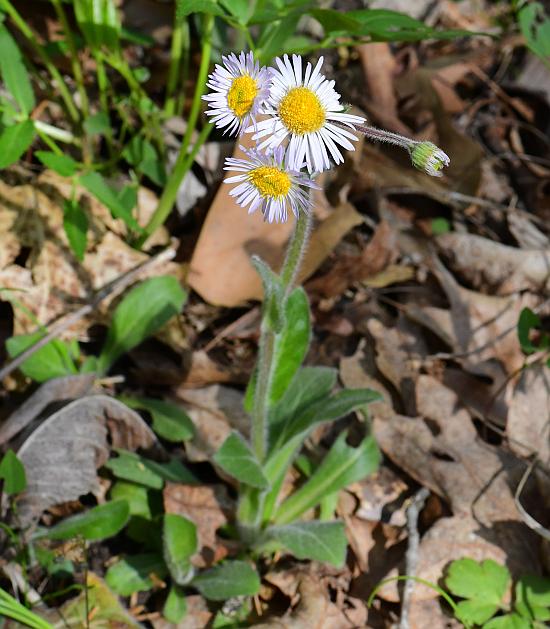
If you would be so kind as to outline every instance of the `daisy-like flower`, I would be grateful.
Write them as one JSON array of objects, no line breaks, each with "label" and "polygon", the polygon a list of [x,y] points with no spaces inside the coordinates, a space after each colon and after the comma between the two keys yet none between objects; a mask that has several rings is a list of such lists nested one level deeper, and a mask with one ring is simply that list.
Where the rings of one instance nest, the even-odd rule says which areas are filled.
[{"label": "daisy-like flower", "polygon": [[252,139],[261,140],[259,148],[274,148],[280,145],[285,139],[289,138],[287,155],[288,163],[298,169],[305,162],[309,172],[320,172],[331,167],[330,156],[336,164],[344,161],[339,146],[349,150],[355,150],[350,140],[357,140],[352,132],[342,127],[348,127],[354,132],[354,124],[363,124],[364,118],[344,113],[340,100],[340,96],[334,89],[334,81],[328,81],[320,71],[323,61],[323,56],[314,67],[308,62],[303,75],[302,70],[302,57],[293,54],[292,65],[287,54],[282,59],[276,58],[277,69],[272,70],[273,83],[268,100],[262,112],[269,114],[269,118],[258,122],[255,127],[247,128],[247,132],[257,131]]},{"label": "daisy-like flower", "polygon": [[422,170],[431,176],[442,177],[441,169],[449,165],[450,159],[446,153],[431,142],[425,141],[423,142],[415,142],[409,150],[413,164],[417,169]]},{"label": "daisy-like flower", "polygon": [[245,149],[241,147],[248,159],[232,158],[226,158],[224,170],[242,173],[225,179],[225,183],[239,183],[230,193],[241,207],[249,206],[248,213],[250,214],[260,208],[267,222],[285,222],[288,217],[289,207],[297,218],[300,211],[311,212],[312,205],[306,188],[320,188],[306,173],[300,173],[298,169],[289,168],[286,164],[285,151],[283,147],[277,147],[274,151],[265,153],[256,149]]},{"label": "daisy-like flower", "polygon": [[255,60],[252,52],[247,53],[241,52],[238,57],[233,53],[227,56],[222,56],[223,66],[216,65],[215,70],[209,75],[209,79],[206,84],[213,92],[201,97],[209,103],[209,110],[205,113],[212,117],[211,121],[219,128],[227,127],[226,131],[240,135],[245,127],[255,124],[255,118],[262,104],[269,96],[271,69],[260,67],[259,63]]}]

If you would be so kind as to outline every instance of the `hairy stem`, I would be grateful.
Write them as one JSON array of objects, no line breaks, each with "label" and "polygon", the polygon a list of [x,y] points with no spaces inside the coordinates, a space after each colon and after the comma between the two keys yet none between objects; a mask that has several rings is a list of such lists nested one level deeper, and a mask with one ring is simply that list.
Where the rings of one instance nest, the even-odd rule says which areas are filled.
[{"label": "hairy stem", "polygon": [[301,211],[296,219],[294,231],[288,245],[283,265],[280,272],[283,283],[285,287],[285,298],[291,292],[298,275],[300,268],[309,240],[313,220],[313,216],[312,212]]},{"label": "hairy stem", "polygon": [[[271,384],[273,375],[276,339],[276,334],[264,317],[262,325],[258,359],[257,376],[252,416],[252,446],[258,460],[263,463],[268,451],[268,418]],[[296,219],[294,231],[287,248],[285,259],[281,272],[284,294],[284,300],[280,307],[284,310],[285,303],[294,285],[308,242],[312,221],[312,212],[301,211]]]}]

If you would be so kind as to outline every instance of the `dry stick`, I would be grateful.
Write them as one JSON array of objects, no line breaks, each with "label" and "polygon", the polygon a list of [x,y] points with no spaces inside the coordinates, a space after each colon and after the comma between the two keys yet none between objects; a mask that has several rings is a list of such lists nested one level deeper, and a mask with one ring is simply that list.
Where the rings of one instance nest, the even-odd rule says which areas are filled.
[{"label": "dry stick", "polygon": [[33,345],[9,362],[0,372],[0,382],[33,354],[91,312],[108,296],[115,291],[123,289],[133,282],[137,275],[150,266],[169,261],[175,257],[177,251],[171,247],[141,263],[105,285],[97,291],[92,301],[86,304],[74,312],[64,316],[55,324],[50,329],[48,333]]},{"label": "dry stick", "polygon": [[[408,544],[406,554],[406,561],[405,574],[410,577],[415,575],[418,562],[418,553],[420,537],[418,530],[418,520],[419,514],[430,492],[427,488],[423,487],[415,494],[407,511]],[[399,626],[399,629],[409,629],[409,621],[408,617],[415,583],[411,578],[405,581]]]}]

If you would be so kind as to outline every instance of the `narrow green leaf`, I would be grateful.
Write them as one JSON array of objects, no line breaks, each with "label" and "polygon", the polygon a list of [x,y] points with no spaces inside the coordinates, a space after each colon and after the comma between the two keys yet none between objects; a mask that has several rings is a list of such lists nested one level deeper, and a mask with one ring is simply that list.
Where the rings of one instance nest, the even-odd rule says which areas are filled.
[{"label": "narrow green leaf", "polygon": [[59,155],[50,151],[42,151],[35,151],[34,155],[48,168],[56,172],[63,177],[69,177],[75,174],[78,168],[78,164],[74,159],[67,155]]},{"label": "narrow green leaf", "polygon": [[337,33],[349,35],[361,32],[361,22],[348,16],[347,14],[337,10],[331,9],[313,8],[307,12],[321,24],[326,35]]},{"label": "narrow green leaf", "polygon": [[166,577],[168,571],[162,558],[159,554],[153,553],[145,553],[132,556],[128,556],[108,568],[105,578],[106,582],[113,591],[122,596],[129,596],[135,592],[146,591],[152,589],[154,585],[153,576],[162,579]]},{"label": "narrow green leaf", "polygon": [[165,514],[163,525],[163,555],[171,575],[177,585],[186,585],[193,576],[193,567],[190,561],[192,555],[197,551],[198,547],[196,526],[193,522],[182,516],[175,514]]},{"label": "narrow green leaf", "polygon": [[66,235],[72,250],[78,260],[83,262],[87,241],[88,218],[86,213],[76,200],[65,200],[64,205],[64,215],[63,224]]},{"label": "narrow green leaf", "polygon": [[79,183],[109,209],[114,217],[122,219],[128,228],[141,233],[142,229],[126,206],[119,199],[116,192],[109,186],[104,178],[98,172],[89,172],[78,176]]},{"label": "narrow green leaf", "polygon": [[127,405],[135,409],[143,409],[147,411],[151,414],[153,422],[153,430],[161,437],[169,441],[176,443],[191,439],[195,433],[195,427],[193,421],[179,405],[170,402],[149,398],[133,398],[125,397],[120,399]]},{"label": "narrow green leaf", "polygon": [[105,46],[111,50],[117,50],[119,46],[120,29],[120,25],[114,0],[73,0],[75,16],[80,29],[91,48],[98,50]]},{"label": "narrow green leaf", "polygon": [[363,9],[349,11],[345,14],[347,18],[355,20],[361,24],[360,30],[354,30],[355,35],[367,36],[376,41],[420,41],[426,39],[453,39],[459,37],[466,37],[474,35],[486,35],[486,33],[478,33],[461,29],[447,30],[434,29],[415,19],[403,13],[384,9]]},{"label": "narrow green leaf", "polygon": [[269,404],[271,406],[280,400],[303,361],[309,347],[311,333],[309,305],[306,293],[303,288],[299,287],[292,292],[287,301],[285,311],[284,327],[276,337],[274,352],[273,372]]},{"label": "narrow green leaf", "polygon": [[67,518],[50,528],[38,530],[34,535],[34,539],[47,538],[57,540],[63,540],[81,536],[85,539],[91,541],[105,539],[116,535],[126,524],[130,516],[129,506],[126,500],[116,500],[92,508],[83,513]]},{"label": "narrow green leaf", "polygon": [[214,462],[222,468],[226,473],[247,485],[261,489],[267,489],[269,484],[265,476],[259,463],[250,447],[239,433],[233,431],[227,438],[214,456]]},{"label": "narrow green leaf", "polygon": [[159,276],[144,281],[127,293],[115,310],[106,341],[98,360],[98,367],[101,372],[105,373],[120,356],[135,347],[158,330],[181,311],[186,295],[177,280],[171,276]]},{"label": "narrow green leaf", "polygon": [[165,481],[169,481],[193,484],[197,483],[196,479],[179,460],[173,459],[168,463],[158,463],[132,452],[119,449],[117,451],[119,456],[111,459],[105,463],[105,467],[111,470],[114,475],[118,478],[134,482],[153,489],[162,489]]},{"label": "narrow green leaf", "polygon": [[270,413],[270,424],[273,428],[274,433],[273,437],[277,436],[283,429],[287,425],[306,412],[316,403],[329,397],[336,383],[337,375],[337,370],[326,367],[303,367],[298,370],[280,401],[273,407]]},{"label": "narrow green leaf", "polygon": [[25,469],[23,464],[12,450],[8,449],[0,462],[0,480],[3,480],[3,491],[10,496],[24,491],[27,483]]},{"label": "narrow green leaf", "polygon": [[30,79],[27,70],[23,61],[23,57],[15,41],[5,26],[0,23],[0,72],[4,84],[17,103],[22,113],[28,116],[35,107],[35,98]]},{"label": "narrow green leaf", "polygon": [[183,589],[174,584],[170,589],[163,608],[163,615],[166,620],[176,625],[183,619],[187,612],[187,603]]},{"label": "narrow green leaf", "polygon": [[269,266],[262,259],[257,256],[253,256],[251,260],[252,264],[260,276],[263,288],[263,316],[264,320],[263,325],[267,325],[269,329],[273,329],[276,332],[280,332],[284,325],[284,313],[281,307],[283,300],[283,288],[280,277],[273,272]]},{"label": "narrow green leaf", "polygon": [[[272,18],[271,22],[268,21],[268,25],[258,43],[257,54],[261,63],[269,63],[273,57],[280,56],[287,51],[286,42],[295,34],[297,25],[300,19],[303,15],[304,11],[297,10],[287,14],[281,19]],[[267,15],[262,19],[269,19]],[[255,20],[251,19],[249,25]]]},{"label": "narrow green leaf", "polygon": [[246,25],[251,14],[253,12],[255,3],[248,0],[220,0],[220,3],[231,15],[237,19],[240,24]]},{"label": "narrow green leaf", "polygon": [[[20,370],[28,377],[38,382],[44,382],[54,378],[78,373],[71,354],[70,347],[64,342],[58,339],[54,339],[38,350],[22,363]],[[10,357],[14,358],[33,345],[43,337],[42,331],[30,334],[20,335],[9,338],[6,342],[6,348]]]},{"label": "narrow green leaf", "polygon": [[282,503],[275,515],[275,523],[280,524],[287,524],[299,518],[303,513],[319,504],[320,500],[326,495],[338,491],[350,484],[364,478],[377,469],[380,459],[380,453],[373,438],[368,436],[355,448],[347,445],[345,440],[347,435],[344,431],[338,438],[313,475],[305,484]]},{"label": "narrow green leaf", "polygon": [[366,389],[346,389],[336,393],[332,396],[319,401],[312,405],[303,414],[297,415],[290,421],[284,429],[282,438],[282,442],[286,441],[301,433],[309,430],[314,426],[324,422],[333,421],[346,415],[361,406],[381,399],[380,394],[374,390]]},{"label": "narrow green leaf", "polygon": [[214,567],[203,572],[194,578],[191,583],[205,598],[212,600],[224,600],[238,596],[250,596],[258,593],[260,586],[260,579],[258,574],[254,568],[244,561],[227,561],[220,565]]},{"label": "narrow green leaf", "polygon": [[31,145],[35,135],[34,123],[30,120],[27,120],[3,129],[0,135],[0,170],[16,162],[29,147]]},{"label": "narrow green leaf", "polygon": [[221,7],[217,3],[215,0],[177,0],[176,18],[179,22],[192,13],[204,13],[219,16],[224,16],[225,14]]},{"label": "narrow green leaf", "polygon": [[283,526],[270,527],[266,533],[286,548],[298,559],[308,559],[328,563],[337,567],[342,567],[345,560],[347,542],[344,523],[338,521],[328,522],[311,521],[307,522],[297,522]]}]

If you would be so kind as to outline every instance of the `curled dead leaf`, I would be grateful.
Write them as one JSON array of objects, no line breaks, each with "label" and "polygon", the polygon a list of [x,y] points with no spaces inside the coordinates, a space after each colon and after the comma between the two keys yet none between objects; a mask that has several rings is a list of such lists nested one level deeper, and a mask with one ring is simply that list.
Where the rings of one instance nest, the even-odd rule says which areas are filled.
[{"label": "curled dead leaf", "polygon": [[104,395],[96,395],[75,400],[51,415],[40,424],[24,442],[17,453],[25,468],[27,479],[27,488],[18,498],[18,516],[23,525],[32,523],[50,506],[76,499],[90,492],[99,493],[99,481],[96,470],[108,460],[110,446],[132,450],[151,447],[156,441],[155,435],[140,416],[120,402]]}]

